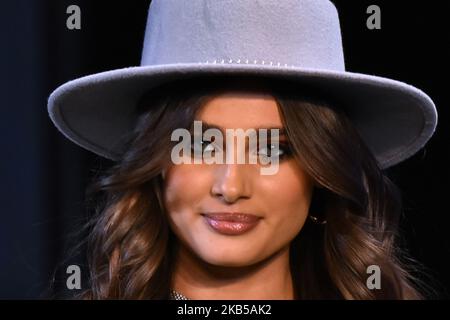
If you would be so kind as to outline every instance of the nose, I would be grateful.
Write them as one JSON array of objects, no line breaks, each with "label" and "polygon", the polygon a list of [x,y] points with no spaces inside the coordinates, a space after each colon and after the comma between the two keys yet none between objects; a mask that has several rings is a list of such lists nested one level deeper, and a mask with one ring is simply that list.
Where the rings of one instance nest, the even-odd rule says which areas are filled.
[{"label": "nose", "polygon": [[213,196],[222,198],[226,203],[233,203],[242,198],[250,198],[251,194],[250,186],[250,182],[248,179],[246,169],[247,164],[220,164],[216,165],[214,182],[211,189],[211,192]]}]

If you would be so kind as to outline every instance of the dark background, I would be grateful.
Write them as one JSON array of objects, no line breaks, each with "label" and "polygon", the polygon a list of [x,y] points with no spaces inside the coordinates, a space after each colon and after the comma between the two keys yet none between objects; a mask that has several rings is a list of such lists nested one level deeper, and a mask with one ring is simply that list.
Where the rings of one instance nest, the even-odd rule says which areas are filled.
[{"label": "dark background", "polygon": [[[54,274],[62,276],[67,265],[74,263],[83,266],[82,251],[70,253],[69,248],[81,238],[77,234],[91,211],[85,200],[85,188],[94,175],[113,163],[88,152],[65,139],[52,124],[47,114],[46,100],[51,91],[66,81],[89,74],[139,64],[147,12],[149,1],[103,1],[57,0],[51,1],[18,0],[2,2],[0,6],[1,64],[0,86],[1,100],[1,161],[0,284],[0,299],[51,298],[65,284],[57,281],[53,290],[48,286]],[[411,255],[424,264],[434,279],[439,298],[450,298],[450,213],[447,207],[450,175],[448,145],[450,125],[448,84],[450,28],[448,22],[450,4],[446,1],[394,1],[334,0],[340,14],[347,70],[389,77],[412,84],[429,94],[436,104],[439,115],[438,126],[435,134],[424,149],[408,160],[388,170],[388,174],[402,190],[405,212],[401,225],[406,243]],[[368,30],[366,26],[366,8],[373,3],[379,5],[382,12],[382,30]],[[66,25],[66,8],[74,3],[81,8],[81,30],[67,30]]]}]

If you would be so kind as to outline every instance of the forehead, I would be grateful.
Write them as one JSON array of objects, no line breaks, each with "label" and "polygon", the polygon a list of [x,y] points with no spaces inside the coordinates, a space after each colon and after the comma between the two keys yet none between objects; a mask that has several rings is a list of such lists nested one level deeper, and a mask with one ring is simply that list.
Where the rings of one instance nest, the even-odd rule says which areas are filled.
[{"label": "forehead", "polygon": [[206,102],[197,115],[197,119],[226,128],[238,128],[275,127],[281,127],[282,123],[276,100],[272,95],[266,93],[229,91],[214,96]]}]

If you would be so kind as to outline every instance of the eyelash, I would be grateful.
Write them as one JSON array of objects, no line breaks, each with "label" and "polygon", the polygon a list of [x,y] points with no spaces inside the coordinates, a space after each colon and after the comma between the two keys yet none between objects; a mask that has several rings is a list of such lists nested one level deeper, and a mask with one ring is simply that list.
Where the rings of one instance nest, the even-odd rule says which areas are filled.
[{"label": "eyelash", "polygon": [[[288,143],[279,142],[279,151],[282,153],[279,155],[279,159],[282,160],[286,158],[291,156],[292,154],[292,150]],[[270,143],[266,145],[269,146],[273,145]]]},{"label": "eyelash", "polygon": [[[279,155],[279,159],[282,160],[283,160],[292,156],[292,150],[288,143],[280,142],[279,145],[279,150],[281,154]],[[202,149],[202,153],[203,153],[206,147],[213,143],[213,141],[201,140],[202,146],[204,146]],[[194,142],[190,145],[192,145],[192,151],[194,151],[195,146],[195,142]],[[270,143],[265,146],[267,147],[273,145]],[[262,149],[263,148],[259,148],[258,150]]]}]

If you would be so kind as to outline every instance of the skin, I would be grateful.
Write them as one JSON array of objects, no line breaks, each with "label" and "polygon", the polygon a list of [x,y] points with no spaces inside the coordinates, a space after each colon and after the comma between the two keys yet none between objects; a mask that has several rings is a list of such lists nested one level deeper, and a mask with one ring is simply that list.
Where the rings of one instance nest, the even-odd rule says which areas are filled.
[{"label": "skin", "polygon": [[[172,287],[191,299],[294,299],[294,294],[291,271],[289,265],[289,245],[302,228],[307,217],[314,185],[312,180],[293,157],[280,158],[278,173],[274,175],[261,175],[260,170],[261,164],[186,164],[172,165],[164,174],[164,200],[171,228],[179,241],[176,257]],[[238,129],[283,127],[276,101],[272,96],[261,93],[239,92],[228,91],[212,98],[199,112],[196,119],[224,128]],[[256,227],[241,235],[224,235],[217,232],[208,225],[200,214],[204,212],[238,212],[249,213],[262,217]],[[280,144],[288,139],[280,136]]]}]

